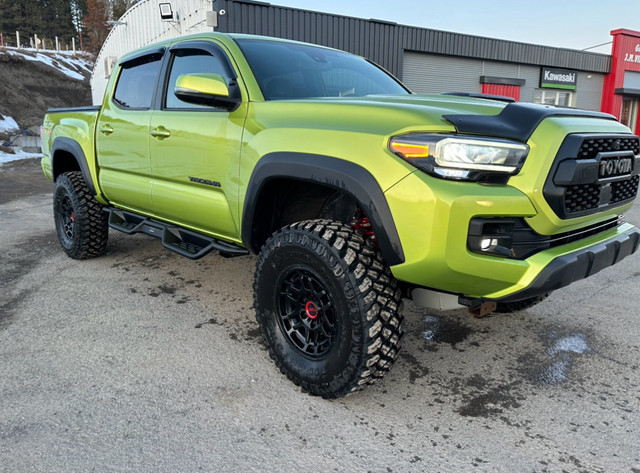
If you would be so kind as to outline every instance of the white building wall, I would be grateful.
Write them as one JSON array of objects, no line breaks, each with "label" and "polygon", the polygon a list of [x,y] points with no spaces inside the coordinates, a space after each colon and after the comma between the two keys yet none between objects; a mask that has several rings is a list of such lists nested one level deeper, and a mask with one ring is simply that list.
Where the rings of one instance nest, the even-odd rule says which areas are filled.
[{"label": "white building wall", "polygon": [[[155,42],[185,35],[213,30],[206,25],[206,12],[212,10],[212,0],[143,0],[131,7],[119,20],[120,24],[115,25],[106,39],[97,57],[91,78],[92,100],[94,105],[100,105],[104,94],[110,72],[107,68],[109,63],[113,64],[123,55],[133,50]],[[174,21],[161,20],[159,3],[171,3],[174,15]]]}]

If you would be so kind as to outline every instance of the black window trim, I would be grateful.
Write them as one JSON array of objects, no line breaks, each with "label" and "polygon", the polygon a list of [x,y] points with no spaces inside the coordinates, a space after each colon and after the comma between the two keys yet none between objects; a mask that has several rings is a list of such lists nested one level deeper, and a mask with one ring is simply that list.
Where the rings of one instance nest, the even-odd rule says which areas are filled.
[{"label": "black window trim", "polygon": [[[219,113],[227,113],[230,111],[217,107],[195,108],[186,107],[180,108],[167,108],[165,105],[166,97],[168,93],[168,84],[175,54],[166,54],[160,74],[162,80],[156,89],[156,93],[152,105],[154,110],[206,113],[216,112]],[[170,53],[180,50],[199,50],[207,52],[221,61],[226,70],[230,91],[233,86],[238,87],[238,77],[234,69],[228,56],[220,45],[214,42],[203,40],[192,40],[194,41],[179,42],[173,45],[169,49]]]},{"label": "black window trim", "polygon": [[113,92],[111,95],[111,102],[119,109],[125,111],[147,111],[153,109],[155,100],[154,94],[152,95],[149,107],[128,107],[123,105],[116,100],[115,96],[121,76],[123,70],[135,67],[143,63],[145,59],[154,56],[158,56],[157,60],[161,62],[160,67],[160,73],[159,73],[154,86],[157,90],[158,81],[162,74],[163,65],[166,49],[165,47],[159,47],[150,50],[146,50],[133,56],[127,58],[120,62],[118,76],[113,88]]}]

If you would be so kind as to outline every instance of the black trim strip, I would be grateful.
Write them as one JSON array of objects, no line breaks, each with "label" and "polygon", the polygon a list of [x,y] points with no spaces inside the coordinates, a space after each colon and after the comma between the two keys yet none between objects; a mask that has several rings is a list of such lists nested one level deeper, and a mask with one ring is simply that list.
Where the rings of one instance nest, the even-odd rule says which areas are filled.
[{"label": "black trim strip", "polygon": [[47,114],[58,113],[62,113],[85,112],[100,112],[101,108],[100,104],[95,106],[89,106],[73,107],[53,108],[49,108],[46,112]]},{"label": "black trim strip", "polygon": [[640,96],[640,89],[632,88],[619,88],[614,90],[616,94],[635,96]]},{"label": "black trim strip", "polygon": [[119,64],[121,68],[128,68],[133,67],[144,62],[148,60],[147,58],[154,55],[154,59],[159,59],[163,56],[166,49],[165,47],[158,47],[151,49],[145,50],[139,53],[129,57],[123,60]]},{"label": "black trim strip", "polygon": [[480,83],[485,84],[511,85],[518,86],[524,86],[527,80],[523,79],[517,78],[512,78],[492,76],[488,76],[482,75],[480,78]]},{"label": "black trim strip", "polygon": [[339,190],[353,197],[361,208],[369,217],[384,259],[389,266],[397,265],[405,261],[403,250],[398,233],[384,194],[375,179],[367,170],[356,164],[336,158],[321,155],[287,152],[276,152],[264,156],[255,167],[249,183],[243,211],[242,238],[246,247],[257,253],[260,242],[255,242],[253,227],[256,206],[262,190],[267,182],[276,178],[287,178],[316,183]]},{"label": "black trim strip", "polygon": [[484,99],[501,101],[511,103],[516,102],[516,100],[512,97],[481,93],[459,92],[446,92],[441,94],[442,95],[463,96],[461,97],[479,98]]},{"label": "black trim strip", "polygon": [[618,120],[612,115],[604,113],[577,109],[559,108],[527,103],[518,102],[509,104],[497,115],[444,115],[443,118],[453,124],[458,132],[485,135],[517,140],[526,143],[537,127],[546,117],[571,116],[595,118],[611,120]]}]

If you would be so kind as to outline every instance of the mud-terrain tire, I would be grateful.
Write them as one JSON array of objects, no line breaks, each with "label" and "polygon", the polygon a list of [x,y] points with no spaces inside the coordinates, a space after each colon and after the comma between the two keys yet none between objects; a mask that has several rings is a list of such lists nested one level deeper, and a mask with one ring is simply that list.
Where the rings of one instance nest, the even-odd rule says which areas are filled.
[{"label": "mud-terrain tire", "polygon": [[403,333],[403,318],[400,312],[401,297],[395,280],[377,252],[347,225],[328,220],[310,220],[292,224],[274,233],[263,246],[257,262],[254,286],[254,300],[257,320],[270,356],[289,379],[309,393],[327,398],[337,398],[359,390],[381,378],[390,369],[398,354],[400,340]]},{"label": "mud-terrain tire", "polygon": [[520,311],[528,309],[536,305],[546,299],[551,293],[551,292],[545,294],[518,301],[510,302],[498,302],[495,312],[500,313],[511,313]]},{"label": "mud-terrain tire", "polygon": [[105,252],[108,238],[108,216],[102,209],[101,204],[94,199],[79,171],[62,173],[56,180],[53,201],[54,217],[57,234],[62,247],[68,256],[75,259],[86,259],[102,255]]}]

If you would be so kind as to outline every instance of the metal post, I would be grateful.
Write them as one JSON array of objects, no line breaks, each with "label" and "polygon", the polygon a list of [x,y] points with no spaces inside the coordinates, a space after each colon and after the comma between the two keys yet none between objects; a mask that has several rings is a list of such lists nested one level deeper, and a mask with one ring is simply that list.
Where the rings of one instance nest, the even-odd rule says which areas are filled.
[{"label": "metal post", "polygon": [[36,52],[38,49],[38,44],[39,40],[38,39],[37,34],[34,34],[34,41]]},{"label": "metal post", "polygon": [[75,37],[72,37],[72,46],[74,56],[76,54]]},{"label": "metal post", "polygon": [[20,36],[19,31],[16,31],[16,42],[17,48],[20,48]]},{"label": "metal post", "polygon": [[55,42],[56,50],[58,53],[60,49],[59,48],[59,40],[57,36],[55,36]]}]

